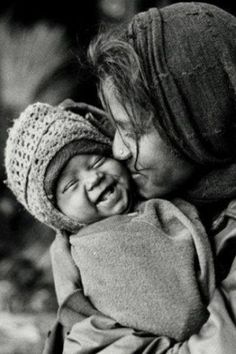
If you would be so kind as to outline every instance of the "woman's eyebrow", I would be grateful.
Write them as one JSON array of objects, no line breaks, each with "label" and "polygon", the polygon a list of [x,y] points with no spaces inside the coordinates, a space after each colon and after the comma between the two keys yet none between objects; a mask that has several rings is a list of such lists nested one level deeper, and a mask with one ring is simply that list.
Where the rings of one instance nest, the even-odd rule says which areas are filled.
[{"label": "woman's eyebrow", "polygon": [[123,128],[127,126],[127,123],[121,120],[116,120],[116,122],[115,120],[116,124]]},{"label": "woman's eyebrow", "polygon": [[132,125],[131,124],[129,121],[121,119],[117,118],[119,119],[116,119],[114,120],[115,124],[119,125],[121,128],[126,128]]}]

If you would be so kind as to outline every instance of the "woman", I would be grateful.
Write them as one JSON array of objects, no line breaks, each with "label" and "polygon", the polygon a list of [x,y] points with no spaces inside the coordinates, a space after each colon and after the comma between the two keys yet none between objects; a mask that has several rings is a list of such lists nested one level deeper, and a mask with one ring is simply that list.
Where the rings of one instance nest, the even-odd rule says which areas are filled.
[{"label": "woman", "polygon": [[[213,298],[208,307],[210,317],[200,332],[183,343],[174,343],[170,338],[162,337],[156,338],[144,333],[136,333],[131,329],[119,327],[114,321],[92,311],[88,304],[84,308],[74,311],[85,317],[74,317],[74,325],[70,335],[65,343],[65,353],[134,353],[234,353],[236,345],[236,293],[236,270],[235,253],[232,247],[235,243],[235,203],[231,201],[236,197],[236,160],[234,150],[236,130],[235,118],[236,108],[236,18],[229,14],[213,6],[199,3],[180,3],[159,10],[153,9],[134,17],[127,31],[117,37],[100,37],[90,46],[90,58],[99,79],[99,91],[103,104],[113,118],[116,130],[113,146],[114,156],[126,163],[132,174],[140,194],[143,198],[180,196],[186,198],[198,207],[213,243],[217,255],[216,262],[218,285]],[[74,295],[61,307],[61,319],[65,313],[65,306],[72,307],[76,303]],[[77,347],[76,352],[73,345],[76,341]],[[78,342],[81,348],[78,352]]]}]

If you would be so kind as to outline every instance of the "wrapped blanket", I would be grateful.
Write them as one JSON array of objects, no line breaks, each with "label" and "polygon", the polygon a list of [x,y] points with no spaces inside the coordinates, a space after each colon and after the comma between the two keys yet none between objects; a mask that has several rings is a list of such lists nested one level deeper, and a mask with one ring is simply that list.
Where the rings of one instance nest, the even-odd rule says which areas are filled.
[{"label": "wrapped blanket", "polygon": [[176,200],[172,202],[160,199],[155,199],[140,204],[135,213],[115,216],[96,223],[84,228],[77,234],[70,236],[70,242],[72,246],[72,255],[81,275],[84,293],[98,310],[125,326],[159,335],[166,335],[177,340],[183,340],[199,330],[208,317],[206,307],[212,295],[214,288],[214,273],[212,253],[207,236],[199,220],[195,209],[189,204],[181,200]]}]

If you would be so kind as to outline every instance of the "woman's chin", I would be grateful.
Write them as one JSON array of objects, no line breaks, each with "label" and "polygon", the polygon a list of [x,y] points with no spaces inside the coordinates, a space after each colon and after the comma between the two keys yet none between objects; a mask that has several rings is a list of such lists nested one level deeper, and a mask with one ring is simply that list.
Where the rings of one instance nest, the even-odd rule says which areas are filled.
[{"label": "woman's chin", "polygon": [[171,191],[164,186],[160,186],[152,184],[151,184],[147,182],[146,184],[139,186],[137,186],[139,195],[144,199],[160,198],[164,198],[164,197],[169,195]]}]

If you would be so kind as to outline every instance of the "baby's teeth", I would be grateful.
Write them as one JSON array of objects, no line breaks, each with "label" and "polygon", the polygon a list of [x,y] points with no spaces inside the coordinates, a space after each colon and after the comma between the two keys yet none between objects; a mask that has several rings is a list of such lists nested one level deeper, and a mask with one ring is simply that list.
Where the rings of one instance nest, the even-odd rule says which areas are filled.
[{"label": "baby's teeth", "polygon": [[106,200],[111,193],[111,192],[109,189],[104,195],[103,200]]}]

